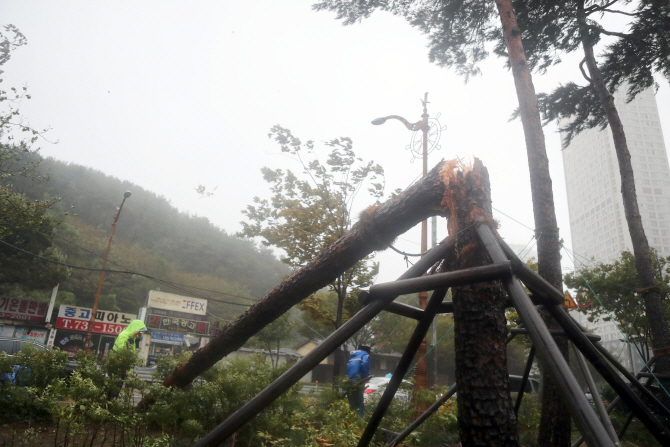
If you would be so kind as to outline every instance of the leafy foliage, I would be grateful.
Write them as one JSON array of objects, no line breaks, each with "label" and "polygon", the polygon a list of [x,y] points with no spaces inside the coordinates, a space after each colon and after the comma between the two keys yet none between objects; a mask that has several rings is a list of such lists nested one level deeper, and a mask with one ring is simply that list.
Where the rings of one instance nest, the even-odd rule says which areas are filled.
[{"label": "leafy foliage", "polygon": [[[564,282],[569,288],[576,289],[580,297],[580,301],[592,302],[591,306],[579,308],[579,311],[588,315],[589,322],[601,318],[605,321],[610,321],[613,317],[624,334],[629,334],[629,340],[636,345],[639,351],[645,356],[651,343],[651,335],[648,319],[641,306],[641,298],[637,289],[637,274],[634,255],[628,251],[623,251],[620,259],[608,264],[599,264],[592,267],[581,268],[577,271],[565,275]],[[670,289],[670,257],[662,257],[653,252],[653,264],[657,285],[661,288],[666,317],[670,319],[670,300],[668,296]]]},{"label": "leafy foliage", "polygon": [[[296,157],[303,170],[304,178],[300,178],[290,170],[262,168],[263,179],[271,185],[272,199],[254,198],[254,205],[250,205],[243,212],[249,220],[242,223],[243,231],[238,235],[250,238],[259,237],[264,245],[280,248],[284,254],[281,261],[296,269],[306,264],[321,251],[331,245],[346,233],[353,223],[351,215],[354,200],[359,191],[365,187],[370,196],[378,201],[384,193],[384,175],[382,167],[372,161],[365,162],[354,154],[352,140],[346,137],[329,141],[324,144],[330,149],[324,165],[319,160],[312,140],[304,144],[287,129],[275,125],[269,135],[279,144],[282,151]],[[328,294],[315,294],[303,301],[300,306],[316,323],[334,329],[338,328],[346,318],[358,305],[356,298],[361,289],[370,285],[378,270],[378,264],[371,263],[369,256],[346,271],[330,284],[330,290],[338,297],[334,310],[328,304],[329,298]]]},{"label": "leafy foliage", "polygon": [[[667,2],[652,0],[638,1],[632,13],[621,10],[630,4],[630,0],[607,1],[595,0],[576,0],[568,1],[516,0],[513,4],[530,66],[541,72],[561,61],[561,54],[574,52],[582,46],[582,33],[578,19],[578,5],[583,2],[586,16],[586,40],[592,45],[596,45],[604,35],[617,37],[613,43],[606,46],[600,69],[610,92],[614,92],[624,85],[627,86],[629,101],[646,89],[655,85],[653,74],[670,75],[669,48],[670,28],[667,18],[670,13],[670,7]],[[608,125],[605,111],[597,97],[589,78],[584,86],[571,82],[561,85],[549,94],[538,95],[544,122],[558,121],[565,136],[563,143],[565,148],[575,136],[584,130],[598,127],[604,129]],[[625,32],[605,29],[595,17],[612,16],[631,17],[629,23],[624,23]],[[495,51],[501,55],[505,50],[504,43],[499,43]]]},{"label": "leafy foliage", "polygon": [[[0,240],[52,260],[62,261],[62,257],[57,248],[53,246],[53,238],[57,221],[46,213],[57,200],[55,199],[30,201],[25,195],[13,190],[13,183],[18,179],[39,183],[46,181],[46,177],[39,171],[39,157],[33,145],[47,130],[39,131],[29,126],[20,112],[21,101],[31,99],[25,86],[20,91],[13,87],[8,90],[0,89]],[[0,293],[17,288],[30,290],[51,287],[67,277],[69,273],[67,269],[26,255],[21,252],[3,247],[0,253]],[[28,42],[25,37],[14,25],[6,25],[0,35],[0,68],[10,59],[12,51]]]}]

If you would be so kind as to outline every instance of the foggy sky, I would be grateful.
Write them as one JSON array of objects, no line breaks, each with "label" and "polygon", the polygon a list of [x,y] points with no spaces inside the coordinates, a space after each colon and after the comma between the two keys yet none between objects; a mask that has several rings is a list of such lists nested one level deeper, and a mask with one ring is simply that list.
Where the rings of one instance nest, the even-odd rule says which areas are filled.
[{"label": "foggy sky", "polygon": [[[477,156],[490,172],[494,207],[533,229],[528,168],[521,122],[508,120],[517,103],[511,72],[504,69],[504,60],[493,57],[481,65],[484,73],[466,84],[450,70],[429,64],[426,38],[400,18],[380,12],[353,26],[343,27],[330,12],[313,13],[310,0],[108,2],[75,0],[67,2],[29,1],[2,3],[3,24],[15,24],[26,36],[29,44],[16,50],[5,67],[5,87],[27,85],[33,98],[21,107],[33,127],[52,127],[47,137],[59,144],[40,143],[43,155],[88,166],[139,185],[166,197],[180,210],[204,216],[230,233],[239,231],[243,208],[256,196],[269,197],[269,190],[260,173],[261,166],[301,171],[296,161],[282,154],[266,134],[275,123],[291,129],[300,139],[320,142],[342,136],[352,137],[357,155],[380,162],[386,171],[387,191],[407,187],[421,173],[420,161],[411,162],[406,148],[412,134],[396,121],[372,127],[371,119],[395,113],[413,121],[420,120],[422,94],[429,92],[429,114],[448,127],[441,138],[441,149],[430,156],[429,168],[442,159]],[[545,132],[559,226],[567,247],[571,246],[559,139],[555,125],[548,125]],[[543,76],[533,75],[537,92],[545,92],[570,80],[584,84],[577,64],[582,57],[575,53]],[[510,243],[524,246],[531,240],[532,231],[496,212],[501,224],[500,232]],[[401,256],[388,250],[376,257],[381,262],[380,281],[392,280],[406,268]],[[657,98],[664,134],[669,135],[670,94],[667,81],[663,80]],[[419,231],[415,228],[397,241],[398,249],[418,252]],[[202,184],[216,191],[213,197],[201,200],[193,189]],[[373,201],[360,193],[355,207],[360,210]],[[438,240],[446,235],[446,223],[439,223]],[[572,268],[564,256],[564,268]],[[124,206],[132,207],[132,197]]]}]

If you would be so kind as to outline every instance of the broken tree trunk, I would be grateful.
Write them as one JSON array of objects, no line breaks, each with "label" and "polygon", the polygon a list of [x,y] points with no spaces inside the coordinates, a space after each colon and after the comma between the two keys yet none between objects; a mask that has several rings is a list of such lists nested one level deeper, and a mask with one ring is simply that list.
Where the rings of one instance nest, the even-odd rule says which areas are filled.
[{"label": "broken tree trunk", "polygon": [[[558,290],[562,290],[562,274],[560,262],[560,245],[553,198],[552,183],[548,167],[548,161],[536,94],[513,7],[512,0],[495,0],[500,17],[519,103],[519,110],[524,132],[528,159],[538,255],[538,273]],[[542,447],[568,447],[570,443],[570,416],[565,405],[563,405],[556,385],[543,368],[542,373],[543,386],[541,423],[539,429],[538,444]],[[554,337],[564,357],[568,360],[568,345],[566,337]],[[543,311],[542,318],[550,329],[557,329],[558,325],[551,316]]]},{"label": "broken tree trunk", "polygon": [[[307,265],[287,278],[258,302],[242,314],[235,321],[224,326],[220,333],[205,346],[194,353],[188,361],[179,365],[163,382],[164,386],[184,387],[191,383],[194,379],[228,354],[240,348],[248,339],[306,297],[331,283],[337,276],[375,250],[383,250],[399,235],[405,232],[421,221],[435,215],[443,214],[441,203],[445,189],[445,185],[442,179],[442,169],[447,163],[440,163],[421,180],[393,199],[378,207],[371,207],[361,214],[360,219],[351,229],[333,245],[320,253]],[[147,400],[140,405],[151,402]]]},{"label": "broken tree trunk", "polygon": [[[452,289],[454,308],[456,368],[456,384],[458,391],[458,422],[462,445],[466,447],[477,446],[518,446],[518,435],[513,403],[510,396],[507,366],[506,340],[507,336],[505,310],[506,294],[499,281],[473,284]],[[492,223],[492,210],[488,172],[479,159],[475,159],[473,168],[453,172],[443,204],[449,213],[449,235],[456,238],[456,269],[460,269],[492,264],[488,254],[481,246],[475,230],[475,219],[483,218]]]}]

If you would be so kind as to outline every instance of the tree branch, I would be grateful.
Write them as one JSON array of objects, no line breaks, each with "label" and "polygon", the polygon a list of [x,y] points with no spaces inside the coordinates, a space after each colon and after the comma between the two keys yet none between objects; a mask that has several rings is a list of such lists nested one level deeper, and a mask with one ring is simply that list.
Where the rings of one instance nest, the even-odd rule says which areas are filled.
[{"label": "tree branch", "polygon": [[592,81],[591,79],[586,73],[583,66],[585,64],[586,60],[585,58],[580,62],[579,67],[581,72],[584,78],[590,83],[592,83]]},{"label": "tree branch", "polygon": [[607,8],[612,5],[616,3],[618,0],[613,0],[603,5],[599,5],[601,6],[595,5],[591,7],[587,8],[584,9],[584,10],[587,16],[594,12]]},{"label": "tree branch", "polygon": [[628,34],[615,32],[606,30],[600,26],[592,25],[587,24],[586,26],[591,29],[595,29],[599,31],[601,33],[606,35],[619,37],[624,39],[628,39],[633,37],[632,35]]}]

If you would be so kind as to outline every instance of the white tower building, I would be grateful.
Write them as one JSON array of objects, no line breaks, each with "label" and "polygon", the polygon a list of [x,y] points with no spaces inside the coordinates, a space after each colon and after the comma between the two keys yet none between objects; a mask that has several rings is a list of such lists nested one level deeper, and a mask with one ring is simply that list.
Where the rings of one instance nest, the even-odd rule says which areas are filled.
[{"label": "white tower building", "polygon": [[[610,129],[589,129],[578,135],[562,153],[565,176],[573,249],[576,255],[576,269],[583,263],[590,264],[589,259],[598,263],[607,263],[617,259],[624,250],[632,251],[632,244],[624,213],[618,164]],[[638,203],[644,229],[650,245],[662,255],[670,256],[670,170],[653,89],[645,90],[631,102],[626,104],[625,87],[614,95],[615,103],[624,126],[633,166]],[[613,323],[601,321],[589,323],[583,315],[573,312],[573,317],[603,337],[603,344],[616,355],[622,351],[621,335]],[[631,364],[631,354],[624,354],[619,360],[629,368],[638,369],[641,365],[634,352],[632,356],[635,361]]]}]

